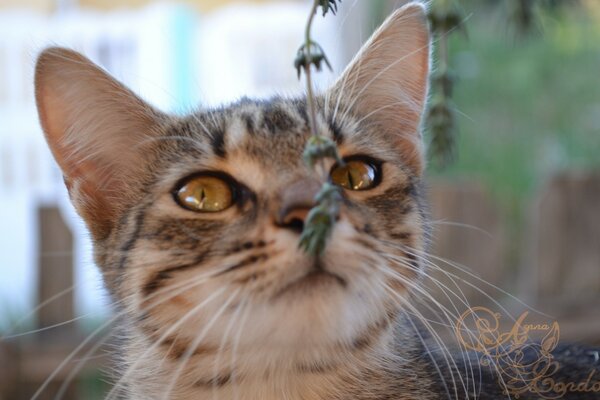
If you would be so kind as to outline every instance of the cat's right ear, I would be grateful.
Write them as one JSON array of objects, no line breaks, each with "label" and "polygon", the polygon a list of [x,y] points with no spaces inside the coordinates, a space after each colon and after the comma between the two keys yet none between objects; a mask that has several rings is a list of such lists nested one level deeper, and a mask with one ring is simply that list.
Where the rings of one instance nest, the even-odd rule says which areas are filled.
[{"label": "cat's right ear", "polygon": [[38,59],[35,72],[35,94],[40,121],[50,148],[63,173],[74,206],[86,222],[96,240],[107,236],[121,211],[132,196],[132,190],[145,164],[142,144],[157,133],[160,125],[161,115],[133,93],[79,53],[61,48],[49,48],[42,52]]},{"label": "cat's right ear", "polygon": [[430,65],[430,39],[425,6],[419,2],[412,2],[395,11],[370,38],[344,72],[330,92],[331,97],[338,100],[343,99],[347,106],[368,125],[375,127],[389,138],[389,142],[401,155],[407,166],[419,175],[423,172],[424,152],[420,126],[428,91],[428,77]]}]

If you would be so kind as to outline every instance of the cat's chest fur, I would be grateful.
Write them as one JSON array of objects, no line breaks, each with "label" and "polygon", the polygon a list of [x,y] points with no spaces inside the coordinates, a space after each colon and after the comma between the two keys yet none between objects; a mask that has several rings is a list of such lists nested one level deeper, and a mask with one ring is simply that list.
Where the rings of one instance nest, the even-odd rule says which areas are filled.
[{"label": "cat's chest fur", "polygon": [[[439,399],[439,377],[432,376],[431,360],[416,336],[406,335],[413,330],[408,326],[397,325],[368,345],[368,349],[359,349],[342,354],[334,349],[320,351],[319,361],[307,362],[306,358],[291,352],[269,362],[260,349],[239,352],[233,355],[230,350],[222,349],[217,356],[197,354],[187,362],[185,369],[176,374],[179,379],[173,380],[174,373],[181,364],[176,360],[165,363],[165,354],[148,359],[147,367],[130,376],[129,387],[123,391],[124,398],[135,400],[163,398],[162,390],[170,390],[169,399],[178,400],[196,399],[245,400],[313,400],[332,399],[377,400],[392,399],[396,400]],[[128,359],[134,360],[148,347],[139,343],[129,347]],[[394,334],[395,329],[404,329],[402,334]],[[152,368],[153,365],[163,365],[159,369]]]}]

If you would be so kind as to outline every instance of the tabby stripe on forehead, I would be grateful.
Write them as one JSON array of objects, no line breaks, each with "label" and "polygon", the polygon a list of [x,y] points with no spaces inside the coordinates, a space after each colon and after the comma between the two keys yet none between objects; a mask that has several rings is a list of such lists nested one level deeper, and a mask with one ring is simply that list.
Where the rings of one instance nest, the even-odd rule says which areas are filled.
[{"label": "tabby stripe on forehead", "polygon": [[296,123],[293,118],[283,107],[279,106],[269,106],[264,110],[262,115],[263,123],[268,130],[272,133],[290,130],[296,126]]},{"label": "tabby stripe on forehead", "polygon": [[248,135],[253,136],[255,135],[255,130],[256,130],[254,118],[251,114],[246,114],[246,113],[242,115],[241,119],[244,121],[246,129]]},{"label": "tabby stripe on forehead", "polygon": [[298,101],[294,103],[299,114],[301,118],[308,127],[309,120],[306,107],[306,102],[304,101]]},{"label": "tabby stripe on forehead", "polygon": [[214,154],[221,158],[226,158],[225,139],[225,130],[218,129],[220,130],[214,130],[210,138],[211,142],[211,146]]},{"label": "tabby stripe on forehead", "polygon": [[337,122],[330,118],[329,122],[329,126],[332,133],[332,137],[335,142],[339,145],[343,144],[344,140],[344,137],[340,127],[337,123]]}]

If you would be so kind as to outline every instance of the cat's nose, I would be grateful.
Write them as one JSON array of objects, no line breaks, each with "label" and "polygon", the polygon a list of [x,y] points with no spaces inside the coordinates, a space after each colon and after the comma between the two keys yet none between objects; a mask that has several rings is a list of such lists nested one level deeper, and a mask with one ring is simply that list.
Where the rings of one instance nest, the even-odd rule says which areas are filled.
[{"label": "cat's nose", "polygon": [[310,210],[315,204],[314,198],[320,189],[321,183],[314,179],[304,178],[293,183],[285,188],[282,194],[282,200],[276,220],[276,225],[282,228],[288,229],[298,233],[302,232],[307,217]]}]

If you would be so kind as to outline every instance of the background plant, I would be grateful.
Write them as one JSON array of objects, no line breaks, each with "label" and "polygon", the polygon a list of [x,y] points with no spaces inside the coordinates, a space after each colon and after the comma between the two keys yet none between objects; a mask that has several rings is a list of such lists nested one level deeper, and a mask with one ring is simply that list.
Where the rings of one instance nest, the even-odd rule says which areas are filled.
[{"label": "background plant", "polygon": [[[467,22],[471,15],[467,15],[464,10],[463,5],[472,5],[473,1],[463,0],[434,0],[429,7],[428,17],[435,42],[435,67],[431,79],[431,98],[426,119],[426,125],[429,136],[429,155],[434,165],[441,169],[448,167],[454,161],[457,156],[456,144],[458,132],[457,119],[457,108],[453,100],[454,89],[457,82],[457,76],[451,64],[450,36],[457,32],[462,33],[463,37],[467,38]],[[578,0],[569,1],[551,0],[513,0],[495,1],[487,0],[491,7],[504,8],[507,21],[514,29],[516,36],[525,39],[536,32],[543,14],[547,10],[555,10],[561,7],[578,5]]]}]

